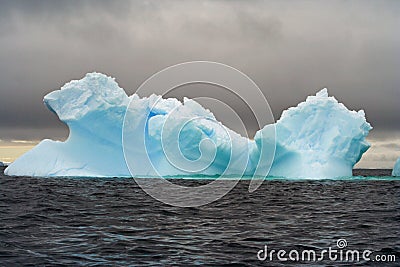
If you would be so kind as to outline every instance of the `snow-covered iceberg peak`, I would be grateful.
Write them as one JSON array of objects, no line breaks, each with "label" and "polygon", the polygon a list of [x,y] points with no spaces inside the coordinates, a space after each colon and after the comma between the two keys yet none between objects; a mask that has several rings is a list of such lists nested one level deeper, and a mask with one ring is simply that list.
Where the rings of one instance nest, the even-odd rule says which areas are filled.
[{"label": "snow-covered iceberg peak", "polygon": [[74,80],[66,84],[59,90],[54,91],[48,94],[44,97],[44,104],[51,110],[56,113],[60,120],[67,124],[70,129],[70,138],[82,137],[82,135],[101,138],[105,141],[115,143],[120,143],[121,130],[123,117],[127,106],[129,102],[129,98],[123,89],[119,87],[114,78],[108,77],[102,74],[93,72],[86,74],[86,76],[80,80]]},{"label": "snow-covered iceberg peak", "polygon": [[[275,158],[269,175],[276,176],[298,178],[326,178],[344,176],[351,176],[353,167],[360,159],[362,154],[371,146],[365,139],[372,127],[366,120],[364,111],[350,111],[333,97],[328,95],[327,88],[320,91],[314,96],[307,97],[306,101],[301,103],[297,106],[284,111],[281,117],[276,124],[276,140],[277,144]],[[268,126],[256,134],[256,142],[259,143],[261,138],[269,138]]]},{"label": "snow-covered iceberg peak", "polygon": [[392,172],[392,176],[399,176],[400,178],[400,158],[398,158],[393,168]]},{"label": "snow-covered iceberg peak", "polygon": [[54,91],[48,94],[44,98],[44,102],[49,109],[55,112],[62,121],[66,122],[73,121],[77,121],[89,113],[94,111],[107,109],[116,107],[117,106],[126,106],[129,100],[129,99],[124,90],[120,88],[113,78],[95,72],[86,74],[86,76],[80,80],[74,80],[66,84],[59,90]]}]

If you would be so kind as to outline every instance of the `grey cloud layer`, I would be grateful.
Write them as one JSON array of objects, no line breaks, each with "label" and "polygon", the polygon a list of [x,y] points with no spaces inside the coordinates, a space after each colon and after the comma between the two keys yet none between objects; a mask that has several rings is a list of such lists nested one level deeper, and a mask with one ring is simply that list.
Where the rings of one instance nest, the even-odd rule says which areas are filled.
[{"label": "grey cloud layer", "polygon": [[[400,24],[400,2],[393,1],[174,1],[0,1],[0,114],[0,139],[23,139],[66,136],[65,127],[42,105],[42,99],[45,94],[62,86],[65,82],[82,77],[86,72],[97,71],[116,77],[121,86],[130,94],[148,77],[163,68],[176,63],[193,60],[209,60],[225,63],[241,70],[255,80],[270,101],[275,117],[279,118],[281,111],[296,104],[323,87],[328,87],[330,92],[352,109],[365,109],[368,119],[376,129],[400,129],[400,74],[400,36],[397,32]],[[246,120],[247,110],[237,106]],[[257,127],[249,120],[248,125],[254,131]]]}]

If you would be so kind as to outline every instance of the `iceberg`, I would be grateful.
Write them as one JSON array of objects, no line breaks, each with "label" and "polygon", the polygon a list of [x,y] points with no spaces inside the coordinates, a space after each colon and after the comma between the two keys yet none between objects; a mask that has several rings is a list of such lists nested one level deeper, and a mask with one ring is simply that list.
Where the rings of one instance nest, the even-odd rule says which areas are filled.
[{"label": "iceberg", "polygon": [[[70,132],[66,141],[43,140],[35,147],[10,164],[5,171],[5,175],[18,176],[62,177],[148,177],[186,175],[256,175],[269,172],[268,155],[276,152],[269,175],[291,178],[332,178],[342,176],[351,176],[352,168],[370,146],[365,138],[372,128],[365,118],[364,111],[350,111],[333,97],[324,89],[297,106],[284,111],[280,119],[274,125],[267,125],[256,133],[254,140],[241,136],[217,121],[213,113],[193,100],[186,98],[181,102],[174,98],[165,99],[160,96],[139,97],[136,93],[128,97],[124,90],[118,86],[115,79],[99,73],[88,73],[84,78],[67,83],[59,90],[53,91],[44,97],[44,104],[68,126]],[[270,148],[276,146],[276,151]]]},{"label": "iceberg", "polygon": [[392,176],[399,176],[400,178],[400,158],[398,158],[393,168],[392,172]]},{"label": "iceberg", "polygon": [[[293,178],[322,178],[351,177],[353,166],[360,160],[363,153],[367,151],[370,145],[365,139],[372,127],[366,120],[364,111],[350,111],[333,97],[328,96],[328,89],[323,89],[314,96],[310,96],[302,103],[283,112],[281,117],[275,125],[276,137],[276,150],[274,160],[269,175],[273,176]],[[267,126],[255,134],[255,139],[258,145],[264,139],[270,138],[269,129],[271,125]]]},{"label": "iceberg", "polygon": [[51,92],[44,97],[44,104],[60,118],[69,128],[69,138],[64,142],[49,140],[45,139],[31,150],[24,154],[11,164],[5,171],[6,175],[31,176],[39,176],[43,177],[56,176],[108,177],[113,176],[125,177],[130,175],[125,163],[122,151],[121,138],[122,122],[129,99],[124,90],[120,88],[113,79],[101,74],[92,73],[77,81],[71,81],[58,90]]},{"label": "iceberg", "polygon": [[0,161],[0,167],[4,167],[6,165],[4,163]]},{"label": "iceberg", "polygon": [[[68,139],[64,142],[49,140],[45,140],[13,162],[5,171],[6,175],[21,176],[62,177],[74,176],[83,177],[116,177],[174,175],[190,175],[197,174],[216,175],[224,173],[229,163],[232,168],[227,174],[252,174],[252,164],[248,162],[248,150],[255,147],[255,142],[243,137],[227,128],[217,121],[212,113],[193,100],[185,98],[183,103],[174,98],[164,99],[155,95],[141,98],[136,94],[128,97],[123,89],[118,86],[114,79],[98,73],[89,73],[82,80],[69,82],[59,90],[50,93],[44,97],[44,103],[52,111],[68,126],[70,131]],[[165,148],[161,144],[162,135],[170,139],[180,130],[179,147],[185,157],[194,162],[202,153],[202,160],[207,164],[196,172],[175,167],[165,155],[165,151],[170,151],[171,144],[164,142]],[[139,168],[130,171],[127,167],[124,156],[124,147],[126,153],[131,156]],[[122,139],[124,115],[127,115],[125,137],[128,141],[123,148]],[[144,135],[147,142],[146,149],[139,149],[141,140]],[[212,140],[211,144],[204,140]],[[164,127],[163,122],[169,123]],[[230,157],[231,152],[236,153]],[[142,131],[146,126],[146,132]]]}]

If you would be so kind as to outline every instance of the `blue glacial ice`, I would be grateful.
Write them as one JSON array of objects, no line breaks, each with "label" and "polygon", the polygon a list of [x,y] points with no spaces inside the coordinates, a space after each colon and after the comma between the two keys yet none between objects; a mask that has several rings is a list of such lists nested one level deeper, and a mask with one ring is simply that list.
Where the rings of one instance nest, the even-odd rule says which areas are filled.
[{"label": "blue glacial ice", "polygon": [[392,172],[392,176],[396,176],[400,177],[400,158],[398,158],[393,168]]},{"label": "blue glacial ice", "polygon": [[[59,90],[50,93],[44,97],[44,104],[69,126],[70,134],[65,142],[45,140],[13,162],[5,171],[6,175],[51,177],[66,176],[93,177],[112,177],[203,174],[208,175],[248,175],[259,174],[263,167],[269,169],[263,158],[271,153],[271,143],[276,140],[276,153],[269,175],[291,178],[331,178],[352,175],[352,169],[370,145],[365,139],[372,127],[366,120],[363,111],[350,111],[333,97],[328,96],[327,90],[323,89],[314,96],[309,96],[306,101],[283,112],[281,118],[273,125],[268,125],[256,133],[254,140],[242,136],[229,129],[216,120],[212,113],[193,100],[185,98],[183,103],[174,98],[164,99],[156,95],[142,98],[135,94],[128,97],[123,89],[118,86],[114,79],[98,73],[89,73],[81,80],[69,82]],[[131,164],[129,170],[125,161],[124,153]]]},{"label": "blue glacial ice", "polygon": [[[276,133],[276,150],[273,164],[269,174],[271,176],[301,178],[312,178],[345,177],[352,176],[352,168],[361,158],[362,154],[367,151],[370,145],[365,139],[369,132],[372,128],[365,118],[365,114],[363,110],[357,111],[350,111],[333,97],[328,96],[327,89],[323,89],[315,95],[317,96],[310,96],[296,107],[292,107],[282,113],[282,115],[275,125]],[[270,126],[266,126],[256,134],[255,139],[258,144],[264,138],[269,138],[268,130]]]}]

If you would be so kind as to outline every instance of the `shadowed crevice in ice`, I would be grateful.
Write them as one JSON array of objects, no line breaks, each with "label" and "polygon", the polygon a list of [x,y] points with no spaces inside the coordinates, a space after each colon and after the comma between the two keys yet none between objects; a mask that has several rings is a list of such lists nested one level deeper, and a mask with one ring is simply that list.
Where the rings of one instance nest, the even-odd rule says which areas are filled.
[{"label": "shadowed crevice in ice", "polygon": [[[257,175],[256,168],[259,158],[263,169],[263,157],[267,158],[269,144],[273,133],[271,124],[257,132],[254,140],[243,137],[224,126],[216,120],[212,113],[193,100],[187,99],[182,103],[175,99],[163,99],[155,95],[142,98],[135,94],[128,97],[123,89],[118,86],[114,79],[98,73],[89,73],[82,80],[69,82],[60,89],[45,96],[44,101],[47,107],[58,115],[61,121],[67,124],[71,133],[65,142],[45,140],[11,164],[5,171],[6,175],[24,176],[41,176],[120,177],[131,176],[125,162],[122,140],[123,122],[126,113],[124,133],[130,138],[124,148],[137,167],[131,171],[134,176],[169,175],[240,175]],[[308,97],[306,101],[285,111],[275,125],[276,133],[276,152],[270,175],[291,178],[329,178],[351,176],[353,166],[359,161],[362,155],[370,146],[365,139],[372,126],[366,121],[364,111],[350,111],[333,97],[329,97],[327,90],[323,89],[314,96]],[[205,162],[212,160],[205,168],[198,172],[188,172],[169,162],[178,159],[182,156],[200,166]],[[173,151],[174,140],[179,146],[180,154],[170,153],[172,158],[165,157],[168,151]],[[139,149],[135,142],[145,137],[147,150]],[[161,144],[163,138],[172,138],[178,138]],[[229,172],[224,173],[230,161]],[[146,124],[144,133],[140,126]],[[151,160],[152,166],[147,159],[147,155]]]}]

